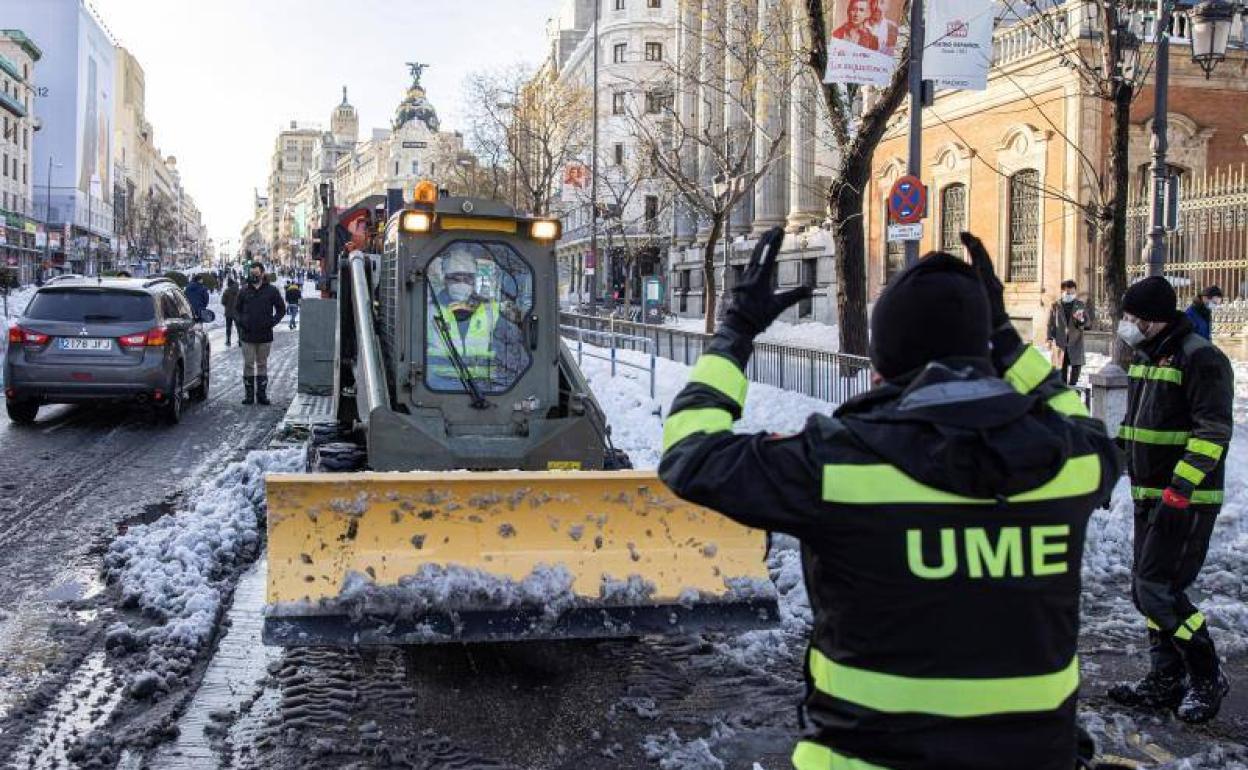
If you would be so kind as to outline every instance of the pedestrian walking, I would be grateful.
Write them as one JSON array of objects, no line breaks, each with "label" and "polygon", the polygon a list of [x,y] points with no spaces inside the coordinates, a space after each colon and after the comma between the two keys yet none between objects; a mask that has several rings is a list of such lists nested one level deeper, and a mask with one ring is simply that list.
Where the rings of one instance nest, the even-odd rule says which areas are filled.
[{"label": "pedestrian walking", "polygon": [[230,347],[232,334],[236,321],[237,310],[235,306],[239,295],[238,281],[231,277],[226,280],[226,287],[222,294],[222,304],[225,315],[225,346]]},{"label": "pedestrian walking", "polygon": [[1062,297],[1051,306],[1047,327],[1047,343],[1060,360],[1053,363],[1060,369],[1062,382],[1073,387],[1077,384],[1082,369],[1086,361],[1084,338],[1084,331],[1090,323],[1086,306],[1077,296],[1077,286],[1075,281],[1067,279],[1061,283]]},{"label": "pedestrian walking", "polygon": [[202,278],[200,274],[195,274],[191,278],[187,286],[185,293],[191,306],[193,317],[197,321],[202,320],[203,313],[208,307],[210,300],[210,295],[207,289],[202,282]]},{"label": "pedestrian walking", "polygon": [[283,300],[278,290],[268,282],[263,265],[254,261],[248,268],[248,282],[239,292],[235,305],[239,336],[243,351],[243,374],[245,391],[244,404],[258,403],[265,406],[270,403],[267,393],[267,362],[273,340],[273,328],[285,317],[286,310]]},{"label": "pedestrian walking", "polygon": [[1220,305],[1223,300],[1223,294],[1220,288],[1216,286],[1209,286],[1195,298],[1186,311],[1186,315],[1191,322],[1196,333],[1208,340],[1212,341],[1213,329],[1212,310]]},{"label": "pedestrian walking", "polygon": [[745,525],[798,536],[814,620],[806,665],[805,732],[791,758],[797,769],[892,767],[980,770],[1071,770],[1076,760],[1080,567],[1087,522],[1092,511],[1105,503],[1120,473],[1119,454],[1100,421],[1090,418],[1079,396],[1062,384],[1043,353],[1021,342],[1006,313],[1002,286],[979,239],[963,234],[973,265],[949,254],[930,254],[892,280],[873,309],[870,350],[876,387],[841,406],[834,415],[812,414],[801,433],[784,436],[732,432],[746,400],[746,369],[755,338],[789,307],[810,294],[809,287],[774,294],[772,284],[783,233],[778,227],[761,238],[716,333],[665,420],[660,478],[680,496],[718,511]]},{"label": "pedestrian walking", "polygon": [[289,327],[293,330],[297,328],[297,323],[302,292],[298,283],[294,280],[287,282],[285,289],[285,298],[289,319]]},{"label": "pedestrian walking", "polygon": [[1175,290],[1165,278],[1156,275],[1133,284],[1124,295],[1118,335],[1135,350],[1128,372],[1128,406],[1118,437],[1126,453],[1134,507],[1134,555],[1131,598],[1146,620],[1151,668],[1142,679],[1113,687],[1108,694],[1116,701],[1130,706],[1173,710],[1181,720],[1199,724],[1214,719],[1229,688],[1204,617],[1187,593],[1203,566],[1214,525],[1223,500],[1224,458],[1232,436],[1233,372],[1226,356],[1195,330],[1189,317],[1178,311]]}]

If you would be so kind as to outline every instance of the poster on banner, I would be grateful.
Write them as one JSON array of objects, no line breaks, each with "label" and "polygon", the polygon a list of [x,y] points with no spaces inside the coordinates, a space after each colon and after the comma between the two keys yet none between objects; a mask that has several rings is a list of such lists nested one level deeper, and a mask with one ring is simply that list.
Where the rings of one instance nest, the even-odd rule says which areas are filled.
[{"label": "poster on banner", "polygon": [[927,0],[925,7],[925,46],[922,65],[924,78],[933,81],[937,87],[970,90],[985,90],[987,86],[987,74],[991,63],[994,16],[992,0]]},{"label": "poster on banner", "polygon": [[833,6],[832,29],[828,42],[828,65],[823,82],[886,86],[890,81],[897,65],[896,56],[903,2],[899,0],[836,0]]}]

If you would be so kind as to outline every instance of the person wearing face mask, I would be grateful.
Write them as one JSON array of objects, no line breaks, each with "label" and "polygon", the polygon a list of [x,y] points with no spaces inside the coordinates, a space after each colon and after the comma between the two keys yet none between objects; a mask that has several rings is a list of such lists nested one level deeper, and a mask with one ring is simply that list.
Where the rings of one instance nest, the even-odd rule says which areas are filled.
[{"label": "person wearing face mask", "polygon": [[805,666],[804,730],[791,757],[794,768],[955,768],[962,770],[1072,770],[1076,762],[1080,564],[1090,513],[1107,501],[1121,471],[1119,454],[1101,421],[1090,418],[1078,394],[1063,385],[1043,353],[1020,340],[1007,315],[1002,285],[979,238],[962,233],[972,264],[950,254],[932,253],[893,277],[873,308],[870,353],[876,387],[840,406],[832,416],[816,413],[793,436],[732,431],[747,402],[747,369],[756,338],[789,307],[811,294],[808,286],[777,292],[772,288],[784,231],[778,227],[761,238],[720,324],[665,419],[660,477],[676,494],[748,526],[791,534],[801,540],[803,574],[814,618]]},{"label": "person wearing face mask", "polygon": [[441,259],[443,281],[429,305],[429,320],[426,333],[428,381],[434,390],[463,390],[464,387],[435,318],[439,313],[453,344],[469,375],[477,384],[489,390],[495,384],[505,387],[514,379],[518,364],[513,360],[522,343],[518,328],[498,301],[477,292],[478,270],[476,258],[464,251],[456,250]]},{"label": "person wearing face mask", "polygon": [[1201,294],[1196,297],[1186,311],[1187,316],[1193,325],[1195,332],[1208,340],[1212,340],[1213,326],[1212,309],[1217,307],[1221,304],[1223,297],[1221,289],[1216,286],[1209,286]]},{"label": "person wearing face mask", "polygon": [[1141,680],[1117,684],[1108,692],[1111,698],[1128,706],[1172,710],[1185,722],[1204,723],[1215,717],[1229,688],[1204,617],[1187,593],[1203,566],[1211,534],[1223,500],[1224,460],[1232,435],[1233,373],[1226,355],[1195,331],[1189,317],[1178,311],[1175,291],[1166,279],[1154,275],[1131,286],[1123,297],[1119,336],[1135,350],[1128,372],[1128,407],[1117,437],[1126,454],[1134,505],[1134,551],[1132,599],[1146,621],[1151,668]]},{"label": "person wearing face mask", "polygon": [[1067,279],[1061,283],[1062,293],[1061,298],[1051,308],[1047,326],[1047,343],[1056,349],[1061,358],[1060,365],[1062,381],[1072,386],[1076,385],[1085,362],[1084,332],[1088,324],[1087,306],[1077,297],[1075,281]]},{"label": "person wearing face mask", "polygon": [[286,314],[285,304],[278,289],[268,282],[263,264],[253,261],[248,268],[246,285],[240,290],[234,306],[234,314],[243,353],[243,374],[245,393],[242,403],[248,405],[255,403],[266,405],[270,403],[267,393],[267,362],[274,337],[273,330]]}]

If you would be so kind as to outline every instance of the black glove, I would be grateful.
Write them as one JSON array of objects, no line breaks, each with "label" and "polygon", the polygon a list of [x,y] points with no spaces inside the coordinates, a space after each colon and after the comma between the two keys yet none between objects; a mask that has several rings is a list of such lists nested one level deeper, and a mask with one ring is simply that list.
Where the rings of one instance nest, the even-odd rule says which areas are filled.
[{"label": "black glove", "polygon": [[752,341],[786,310],[801,300],[811,296],[811,287],[803,286],[778,293],[773,290],[773,278],[776,268],[776,259],[784,238],[784,230],[778,226],[763,234],[758,241],[742,278],[731,290],[732,298],[725,311],[724,320],[716,336],[728,345],[728,349],[718,346],[720,352],[729,352],[743,367],[752,351]]},{"label": "black glove", "polygon": [[972,266],[977,274],[985,291],[989,305],[992,329],[991,341],[992,345],[992,359],[999,375],[1003,373],[1016,358],[1016,354],[1022,345],[1022,341],[1013,326],[1005,307],[1004,296],[1004,287],[995,272],[992,260],[980,239],[969,232],[960,232],[960,238],[970,257]]},{"label": "black glove", "polygon": [[991,320],[994,330],[1010,322],[1005,306],[1003,285],[996,275],[991,258],[979,238],[968,232],[960,232],[960,239],[967,250],[973,267],[978,275],[987,295],[991,313]]}]

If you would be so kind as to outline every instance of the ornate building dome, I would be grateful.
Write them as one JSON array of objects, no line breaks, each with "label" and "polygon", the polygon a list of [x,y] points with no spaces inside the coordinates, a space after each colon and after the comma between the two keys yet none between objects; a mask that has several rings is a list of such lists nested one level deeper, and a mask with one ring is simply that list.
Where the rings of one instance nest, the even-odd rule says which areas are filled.
[{"label": "ornate building dome", "polygon": [[414,120],[420,120],[432,132],[437,132],[440,125],[436,110],[427,98],[425,90],[420,81],[423,71],[430,65],[418,63],[407,63],[413,80],[403,100],[397,108],[392,127],[397,131]]}]

